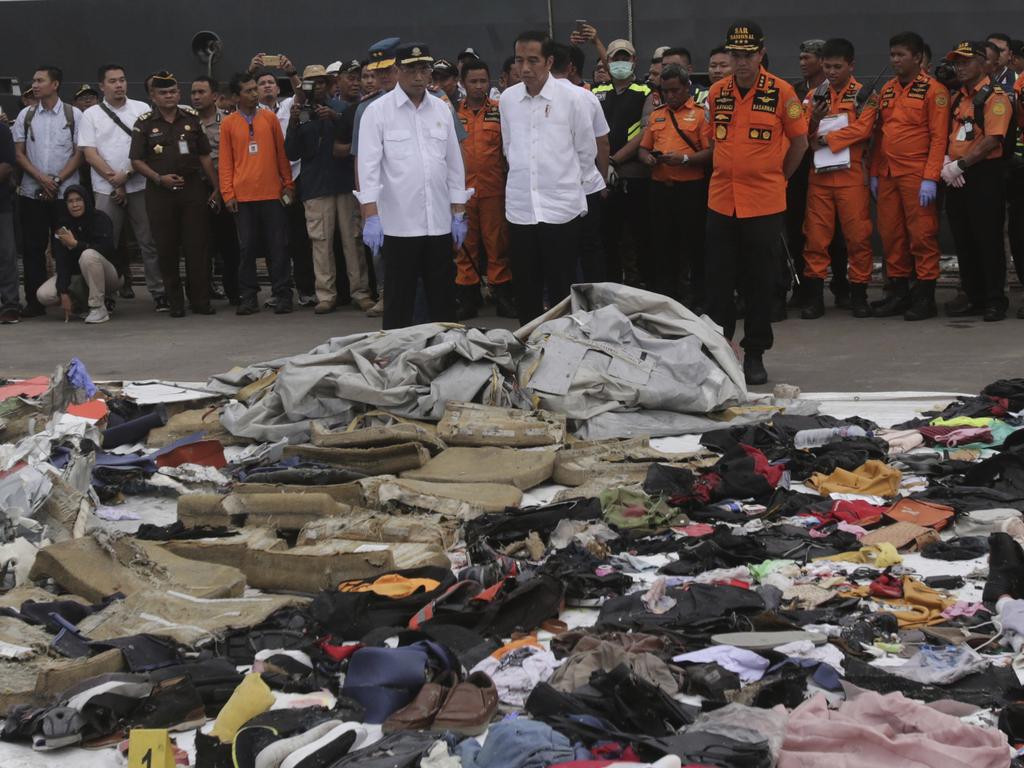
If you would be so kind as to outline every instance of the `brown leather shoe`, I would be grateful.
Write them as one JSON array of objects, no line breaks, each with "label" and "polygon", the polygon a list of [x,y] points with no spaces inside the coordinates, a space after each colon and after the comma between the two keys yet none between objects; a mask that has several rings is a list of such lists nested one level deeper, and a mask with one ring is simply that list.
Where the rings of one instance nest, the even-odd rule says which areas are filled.
[{"label": "brown leather shoe", "polygon": [[482,672],[477,672],[472,674],[464,681],[456,685],[450,692],[433,722],[432,730],[443,731],[449,730],[465,736],[475,736],[484,733],[496,712],[498,705],[498,696],[494,683],[488,675]]},{"label": "brown leather shoe", "polygon": [[426,730],[430,727],[452,689],[457,683],[457,678],[454,673],[450,673],[439,681],[424,684],[415,698],[409,704],[393,713],[381,725],[384,734],[413,730]]}]

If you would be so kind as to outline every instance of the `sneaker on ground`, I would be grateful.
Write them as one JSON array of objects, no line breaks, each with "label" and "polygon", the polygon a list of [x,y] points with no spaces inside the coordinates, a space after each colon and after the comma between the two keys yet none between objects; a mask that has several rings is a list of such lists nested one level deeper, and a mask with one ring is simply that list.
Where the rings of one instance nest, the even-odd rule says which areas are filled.
[{"label": "sneaker on ground", "polygon": [[15,324],[20,323],[21,313],[18,307],[10,307],[0,310],[0,324]]},{"label": "sneaker on ground", "polygon": [[277,298],[273,296],[269,297],[264,303],[264,307],[272,309],[276,306],[277,302]]},{"label": "sneaker on ground", "polygon": [[305,294],[300,292],[298,296],[298,304],[303,307],[311,307],[316,306],[317,302],[316,296],[311,294]]},{"label": "sneaker on ground", "polygon": [[384,309],[383,299],[374,304],[371,308],[366,311],[367,317],[380,317],[383,315]]},{"label": "sneaker on ground", "polygon": [[121,298],[130,299],[135,298],[135,293],[131,284],[127,283],[120,288],[118,292]]},{"label": "sneaker on ground", "polygon": [[164,296],[158,296],[154,298],[155,310],[157,312],[169,312],[171,307],[168,299]]},{"label": "sneaker on ground", "polygon": [[107,322],[109,319],[109,313],[105,306],[92,308],[85,319],[85,323],[90,324],[97,324]]},{"label": "sneaker on ground", "polygon": [[364,312],[367,312],[375,306],[375,302],[369,297],[363,297],[365,298],[356,299],[355,302],[360,310]]}]

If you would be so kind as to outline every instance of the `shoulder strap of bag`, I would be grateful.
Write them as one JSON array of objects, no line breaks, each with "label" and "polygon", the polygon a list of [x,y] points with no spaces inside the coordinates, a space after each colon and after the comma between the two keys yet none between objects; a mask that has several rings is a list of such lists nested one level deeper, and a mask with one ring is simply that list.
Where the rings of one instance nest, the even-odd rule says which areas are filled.
[{"label": "shoulder strap of bag", "polygon": [[100,107],[111,120],[123,131],[130,136],[132,135],[132,130],[105,104],[107,103],[101,101],[99,104]]},{"label": "shoulder strap of bag", "polygon": [[694,144],[690,138],[680,128],[675,117],[674,112],[671,108],[666,106],[666,110],[670,118],[672,125],[678,134],[695,153],[700,151]]}]

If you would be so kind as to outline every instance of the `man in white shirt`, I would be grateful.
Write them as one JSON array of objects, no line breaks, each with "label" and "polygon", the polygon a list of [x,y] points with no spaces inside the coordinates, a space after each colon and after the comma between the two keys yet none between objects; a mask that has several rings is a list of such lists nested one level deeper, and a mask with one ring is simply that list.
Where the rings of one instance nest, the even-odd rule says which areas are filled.
[{"label": "man in white shirt", "polygon": [[605,280],[605,255],[602,242],[600,220],[601,202],[608,194],[606,182],[610,152],[609,127],[601,103],[592,92],[574,83],[571,75],[583,71],[584,62],[582,50],[577,46],[555,43],[551,74],[577,98],[583,101],[589,113],[596,143],[597,153],[595,165],[583,181],[587,205],[587,213],[581,224],[580,273],[584,282],[599,282]]},{"label": "man in white shirt", "polygon": [[[105,213],[112,220],[114,244],[119,243],[125,216],[129,219],[142,256],[147,287],[155,303],[157,311],[170,311],[166,298],[155,244],[151,232],[144,199],[145,178],[133,172],[129,155],[132,129],[138,116],[151,110],[146,103],[126,98],[127,82],[125,68],[118,64],[105,64],[98,69],[98,80],[104,100],[84,111],[79,136],[79,145],[90,168],[96,209]],[[130,287],[130,274],[125,274],[125,286]],[[134,295],[123,291],[122,296]]]},{"label": "man in white shirt", "polygon": [[553,43],[544,32],[522,32],[516,40],[515,56],[522,82],[503,91],[500,101],[502,138],[509,167],[506,190],[506,217],[510,224],[510,250],[520,321],[524,324],[543,313],[545,291],[552,306],[567,296],[574,280],[580,248],[582,220],[587,210],[584,182],[593,172],[597,151],[594,127],[585,103],[549,73],[553,63]]},{"label": "man in white shirt", "polygon": [[383,329],[406,327],[412,321],[418,279],[422,279],[431,321],[454,321],[456,314],[452,241],[460,249],[468,232],[464,206],[473,192],[465,188],[464,164],[449,105],[426,94],[434,60],[423,43],[406,43],[397,49],[398,86],[366,107],[359,126],[360,148],[357,158],[359,186],[357,193],[364,221],[363,240],[375,253],[383,247],[386,302],[384,308]]},{"label": "man in white shirt", "polygon": [[45,65],[34,70],[32,91],[37,100],[36,104],[24,108],[17,117],[13,130],[16,158],[23,175],[19,191],[19,198],[26,305],[20,316],[26,318],[44,315],[46,310],[37,298],[37,289],[48,279],[45,253],[58,215],[64,210],[63,195],[67,188],[78,181],[78,172],[82,159],[77,143],[82,114],[78,109],[61,101],[59,91],[63,74],[59,68]]}]

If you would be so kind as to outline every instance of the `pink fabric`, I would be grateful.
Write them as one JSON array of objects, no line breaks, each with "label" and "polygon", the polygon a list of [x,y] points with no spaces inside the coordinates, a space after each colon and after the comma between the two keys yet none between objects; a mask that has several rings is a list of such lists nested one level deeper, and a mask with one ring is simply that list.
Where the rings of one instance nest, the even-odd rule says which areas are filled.
[{"label": "pink fabric", "polygon": [[841,704],[838,710],[829,710],[824,696],[820,694],[806,701],[793,711],[787,725],[785,739],[778,763],[781,768],[1008,768],[1010,756],[1005,736],[999,731],[969,725],[897,693],[883,695],[875,692],[867,692]]}]

